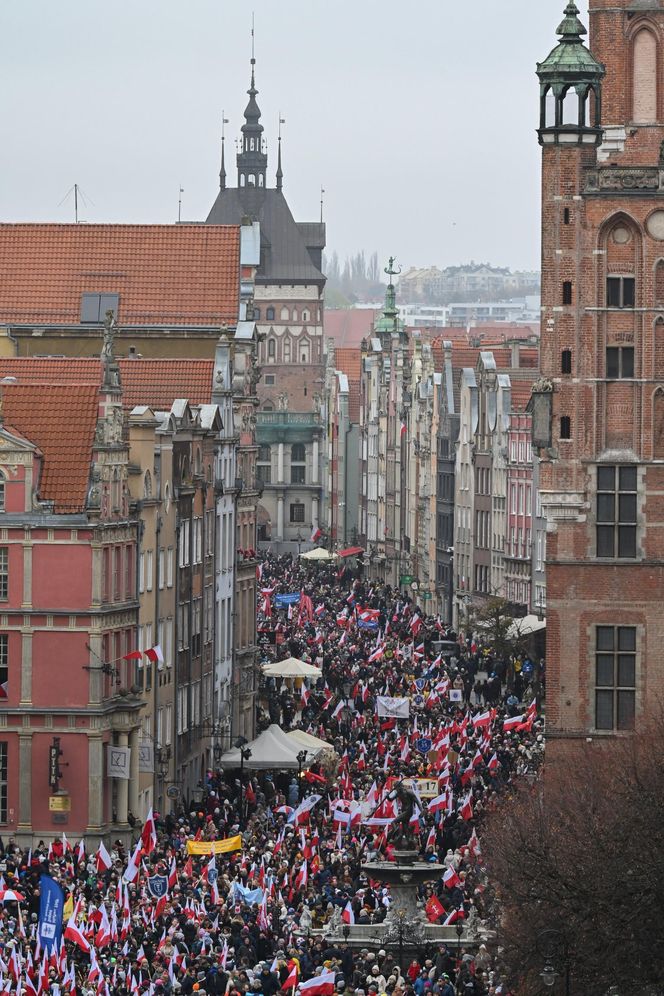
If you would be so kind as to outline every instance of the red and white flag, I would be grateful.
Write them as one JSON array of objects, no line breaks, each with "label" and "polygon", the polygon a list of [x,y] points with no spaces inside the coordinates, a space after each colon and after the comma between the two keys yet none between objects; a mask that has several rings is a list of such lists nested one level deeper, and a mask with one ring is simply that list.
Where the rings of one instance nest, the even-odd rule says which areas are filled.
[{"label": "red and white flag", "polygon": [[351,902],[349,900],[342,913],[342,920],[347,924],[351,926],[355,924],[355,917]]},{"label": "red and white flag", "polygon": [[461,881],[454,866],[450,866],[443,875],[443,882],[447,888],[453,888],[461,885]]},{"label": "red and white flag", "polygon": [[320,975],[314,977],[306,982],[300,984],[300,994],[305,993],[309,996],[332,996],[335,991],[335,973],[331,971],[323,970]]},{"label": "red and white flag", "polygon": [[152,807],[151,807],[142,829],[141,834],[141,842],[143,851],[149,855],[155,849],[157,842],[157,838],[156,827]]},{"label": "red and white flag", "polygon": [[163,666],[164,660],[162,649],[160,645],[155,645],[144,652],[145,656],[153,663],[157,663]]},{"label": "red and white flag", "polygon": [[513,729],[517,727],[524,722],[526,716],[522,715],[517,715],[519,716],[510,717],[504,720],[503,725],[503,730],[505,731]]},{"label": "red and white flag", "polygon": [[104,841],[100,841],[98,849],[95,856],[96,872],[101,873],[102,871],[110,869],[112,865],[112,859],[103,842]]}]

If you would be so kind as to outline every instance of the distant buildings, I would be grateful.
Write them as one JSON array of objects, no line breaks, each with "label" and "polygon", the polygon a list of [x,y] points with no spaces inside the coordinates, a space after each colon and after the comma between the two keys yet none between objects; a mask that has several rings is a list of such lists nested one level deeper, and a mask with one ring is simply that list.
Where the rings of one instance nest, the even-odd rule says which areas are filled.
[{"label": "distant buildings", "polygon": [[441,270],[436,267],[422,268],[411,267],[399,276],[399,291],[402,301],[412,304],[419,302],[427,304],[448,303],[458,300],[474,301],[481,300],[498,300],[502,298],[537,293],[540,285],[540,273],[533,271],[519,271],[512,273],[509,269],[471,262],[464,266],[454,266]]},{"label": "distant buildings", "polygon": [[[389,283],[383,313],[346,323],[341,314],[328,325],[333,335],[347,341],[355,324],[367,334],[354,348],[328,341],[328,461],[330,502],[327,521],[330,546],[338,550],[359,545],[364,551],[364,563],[370,576],[407,589],[420,601],[424,611],[437,613],[456,626],[464,626],[471,610],[495,595],[506,600],[515,614],[543,614],[546,604],[544,574],[545,532],[536,494],[537,477],[530,441],[531,417],[529,406],[532,386],[539,376],[538,336],[529,326],[497,324],[468,329],[408,329],[400,319],[395,287]],[[356,530],[348,515],[353,486],[359,511]]]}]

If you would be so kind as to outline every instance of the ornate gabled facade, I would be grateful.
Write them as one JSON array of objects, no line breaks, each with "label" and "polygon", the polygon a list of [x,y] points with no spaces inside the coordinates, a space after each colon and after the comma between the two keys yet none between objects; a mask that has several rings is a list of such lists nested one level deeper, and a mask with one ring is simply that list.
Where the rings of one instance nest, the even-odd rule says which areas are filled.
[{"label": "ornate gabled facade", "polygon": [[139,768],[142,696],[133,679],[133,665],[124,657],[134,649],[138,607],[136,587],[137,522],[129,510],[128,446],[123,437],[121,387],[113,355],[113,326],[106,322],[102,386],[43,386],[8,384],[2,387],[2,494],[0,562],[0,683],[5,693],[1,710],[0,758],[7,775],[0,806],[0,819],[17,838],[54,835],[59,825],[90,833],[129,833],[128,812],[138,812]]},{"label": "ornate gabled facade", "polygon": [[657,661],[664,634],[664,545],[661,504],[664,475],[664,215],[663,207],[664,89],[661,72],[664,43],[664,10],[657,0],[595,0],[591,6],[589,48],[582,42],[586,32],[575,3],[569,3],[558,31],[560,43],[538,68],[541,98],[539,138],[542,148],[542,381],[534,386],[533,439],[539,448],[541,500],[547,523],[547,735],[556,747],[577,738],[629,730],[662,690]]},{"label": "ornate gabled facade", "polygon": [[325,281],[321,268],[326,229],[323,223],[296,223],[284,195],[280,137],[275,187],[268,187],[267,168],[268,162],[255,83],[255,61],[252,57],[251,82],[237,158],[237,187],[228,187],[223,146],[219,193],[206,221],[213,225],[240,224],[244,218],[260,223],[260,256],[256,275],[252,314],[260,333],[259,358],[263,375],[258,385],[259,408],[257,413],[258,471],[263,488],[259,529],[260,543],[277,551],[299,551],[323,522],[324,426],[325,370],[323,328],[323,292]]},{"label": "ornate gabled facade", "polygon": [[397,272],[394,268],[394,259],[386,270],[391,280],[386,291],[386,308],[374,324],[373,336],[362,344],[362,367],[360,415],[360,508],[359,541],[365,547],[373,575],[398,585],[400,576],[409,576],[412,568],[411,539],[407,532],[407,483],[405,469],[408,456],[407,421],[411,398],[411,368],[405,327],[398,317],[393,279]]}]

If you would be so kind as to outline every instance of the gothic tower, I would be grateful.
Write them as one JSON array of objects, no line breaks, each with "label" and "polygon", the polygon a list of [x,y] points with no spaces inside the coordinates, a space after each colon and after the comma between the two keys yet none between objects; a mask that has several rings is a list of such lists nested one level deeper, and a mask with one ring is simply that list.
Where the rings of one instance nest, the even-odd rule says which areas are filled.
[{"label": "gothic tower", "polygon": [[541,457],[541,498],[547,519],[547,722],[557,745],[581,737],[631,729],[637,716],[662,688],[657,659],[664,634],[664,533],[661,495],[664,491],[664,174],[661,152],[664,138],[664,87],[660,69],[664,55],[664,10],[658,0],[593,0],[588,48],[584,43],[585,29],[574,1],[568,4],[558,31],[560,42],[538,67],[541,100],[539,138],[542,149],[542,301],[541,380],[535,387],[533,401],[534,441]]}]

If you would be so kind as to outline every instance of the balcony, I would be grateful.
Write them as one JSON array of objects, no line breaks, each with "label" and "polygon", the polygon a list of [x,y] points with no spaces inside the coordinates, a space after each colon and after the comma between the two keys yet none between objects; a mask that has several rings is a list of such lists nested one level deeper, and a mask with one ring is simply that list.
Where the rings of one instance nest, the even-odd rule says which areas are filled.
[{"label": "balcony", "polygon": [[296,442],[307,442],[323,431],[320,416],[314,413],[301,413],[278,410],[277,411],[257,412],[256,437],[258,444],[281,441]]}]

